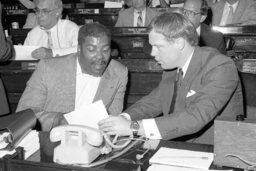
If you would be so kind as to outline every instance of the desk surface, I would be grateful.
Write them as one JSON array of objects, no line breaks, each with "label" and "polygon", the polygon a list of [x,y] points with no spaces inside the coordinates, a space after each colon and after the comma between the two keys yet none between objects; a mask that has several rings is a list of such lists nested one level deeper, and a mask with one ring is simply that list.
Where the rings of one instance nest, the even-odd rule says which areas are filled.
[{"label": "desk surface", "polygon": [[[148,162],[152,155],[161,147],[167,147],[181,149],[193,150],[195,151],[212,152],[213,150],[213,146],[209,145],[196,144],[180,142],[170,141],[163,141],[162,139],[158,145],[156,149],[157,150],[151,150],[145,155],[143,159],[139,160],[135,159],[136,154],[142,154],[146,150],[141,148],[142,144],[139,144],[117,159],[113,160],[116,165],[116,162],[120,164],[121,162],[122,168],[119,169],[125,170],[125,167],[128,166],[127,163],[132,163],[136,165],[141,167],[142,171],[146,170],[149,166]],[[8,162],[8,169],[14,171],[24,171],[22,170],[31,171],[35,171],[33,170],[42,171],[51,171],[49,170],[56,171],[65,170],[69,171],[74,170],[80,171],[91,170],[95,171],[110,170],[105,168],[107,166],[105,165],[101,165],[97,167],[91,168],[86,168],[82,167],[74,166],[61,165],[50,162],[45,162],[33,161],[39,159],[34,157],[39,154],[37,153],[27,161],[14,159],[9,159]],[[227,169],[229,168],[225,168],[212,165],[211,169]],[[235,169],[233,170],[237,170],[239,169]],[[129,167],[128,170],[130,170]]]}]

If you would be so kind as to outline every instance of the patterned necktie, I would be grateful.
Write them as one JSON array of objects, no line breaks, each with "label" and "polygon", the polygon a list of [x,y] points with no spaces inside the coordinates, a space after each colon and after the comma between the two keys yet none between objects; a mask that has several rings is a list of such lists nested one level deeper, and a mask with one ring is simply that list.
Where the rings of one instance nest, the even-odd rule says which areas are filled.
[{"label": "patterned necktie", "polygon": [[51,35],[51,32],[50,31],[46,31],[48,37],[47,44],[47,48],[52,49],[53,47],[53,43]]},{"label": "patterned necktie", "polygon": [[176,101],[178,92],[178,89],[181,85],[181,83],[183,79],[183,72],[181,68],[179,68],[176,74],[176,79],[174,85],[173,95],[169,111],[169,114],[173,113],[174,111]]},{"label": "patterned necktie", "polygon": [[228,16],[226,21],[226,25],[229,24],[233,23],[232,22],[234,12],[233,9],[232,5],[229,6],[229,11]]},{"label": "patterned necktie", "polygon": [[143,21],[142,16],[142,12],[138,12],[137,25],[137,27],[143,27]]}]

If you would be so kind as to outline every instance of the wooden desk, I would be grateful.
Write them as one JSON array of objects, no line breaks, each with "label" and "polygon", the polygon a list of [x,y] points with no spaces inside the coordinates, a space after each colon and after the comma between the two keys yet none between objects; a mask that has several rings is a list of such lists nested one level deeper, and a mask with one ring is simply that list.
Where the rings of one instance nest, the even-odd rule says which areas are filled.
[{"label": "wooden desk", "polygon": [[[146,150],[141,148],[141,144],[130,150],[128,152],[117,159],[115,161],[119,162],[123,162],[123,167],[126,167],[125,162],[129,162],[128,161],[141,166],[142,170],[142,171],[146,171],[146,170],[149,166],[148,162],[152,155],[161,147],[165,147],[190,150],[208,152],[212,152],[213,150],[213,146],[208,145],[196,144],[180,142],[170,141],[165,141],[161,140],[156,150],[152,150],[144,156],[144,158],[140,160],[135,159],[136,154],[141,154]],[[6,171],[36,171],[34,170],[41,171],[71,171],[75,170],[80,171],[101,171],[105,170],[106,164],[92,168],[88,168],[73,166],[61,165],[53,163],[45,163],[33,161],[27,161],[15,159],[8,159],[6,160],[5,161],[5,165],[7,169]],[[224,167],[220,167],[212,165],[210,169],[228,169]],[[233,169],[236,170],[240,170],[238,169]],[[122,170],[122,168],[119,169]]]}]

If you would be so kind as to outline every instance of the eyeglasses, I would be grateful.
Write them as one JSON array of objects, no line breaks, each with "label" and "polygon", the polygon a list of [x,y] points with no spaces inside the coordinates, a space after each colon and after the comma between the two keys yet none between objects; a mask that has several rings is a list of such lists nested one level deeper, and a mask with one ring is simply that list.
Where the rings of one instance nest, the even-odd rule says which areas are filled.
[{"label": "eyeglasses", "polygon": [[54,9],[48,10],[50,9],[41,9],[35,8],[34,10],[37,15],[41,14],[40,13],[44,15],[49,15],[52,11],[56,10],[56,8]]},{"label": "eyeglasses", "polygon": [[199,14],[201,14],[201,12],[195,12],[190,10],[184,9],[183,10],[184,14],[188,16],[189,17],[194,17]]}]

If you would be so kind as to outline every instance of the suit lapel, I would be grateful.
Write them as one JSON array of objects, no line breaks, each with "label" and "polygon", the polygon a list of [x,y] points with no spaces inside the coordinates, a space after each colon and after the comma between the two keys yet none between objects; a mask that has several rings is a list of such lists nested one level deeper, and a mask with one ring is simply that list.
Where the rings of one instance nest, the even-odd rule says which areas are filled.
[{"label": "suit lapel", "polygon": [[112,76],[111,75],[109,70],[110,64],[109,66],[104,73],[100,81],[100,83],[94,98],[94,102],[98,100],[103,100],[103,102],[106,108],[108,108],[109,104],[106,104],[106,102],[109,102],[112,101],[107,99],[111,98],[114,93],[112,92],[118,90],[115,88],[118,84],[118,79],[116,79]]},{"label": "suit lapel", "polygon": [[190,88],[193,81],[195,77],[195,75],[196,77],[201,70],[201,66],[203,65],[200,64],[202,59],[201,59],[202,57],[201,52],[199,48],[200,47],[196,47],[194,51],[193,55],[187,70],[184,78],[184,83],[186,86],[186,90],[182,93],[186,93],[185,95],[186,97],[187,92],[190,91]]},{"label": "suit lapel", "polygon": [[238,1],[237,9],[236,10],[233,17],[232,21],[236,23],[238,21],[239,21],[242,16],[242,15],[246,9],[245,10],[246,6],[246,1],[245,0],[242,0]]}]

